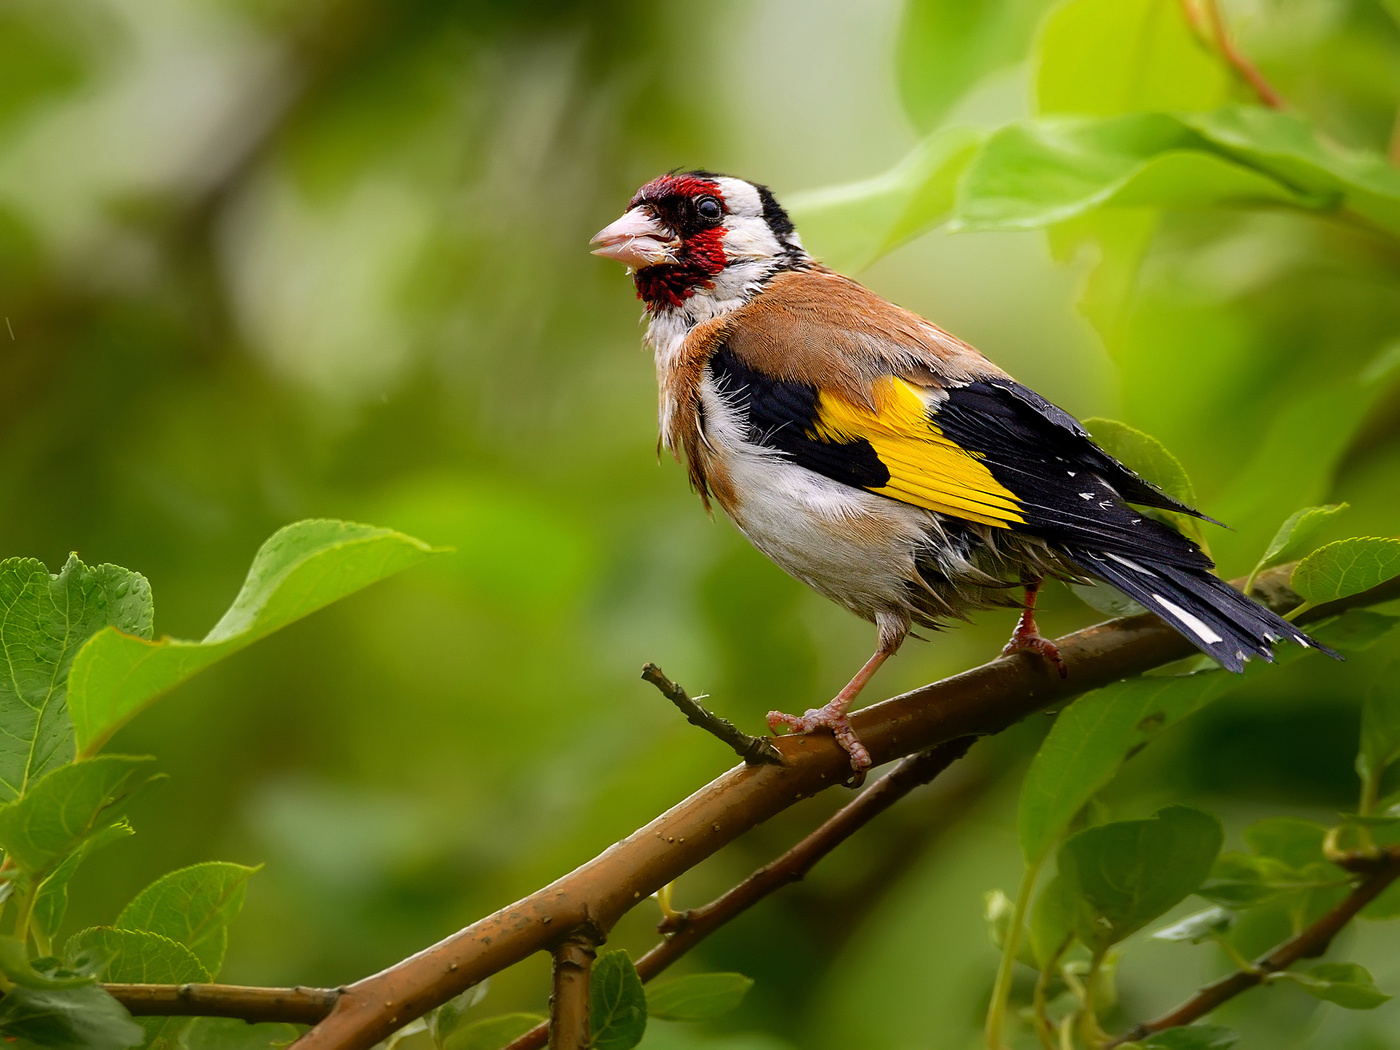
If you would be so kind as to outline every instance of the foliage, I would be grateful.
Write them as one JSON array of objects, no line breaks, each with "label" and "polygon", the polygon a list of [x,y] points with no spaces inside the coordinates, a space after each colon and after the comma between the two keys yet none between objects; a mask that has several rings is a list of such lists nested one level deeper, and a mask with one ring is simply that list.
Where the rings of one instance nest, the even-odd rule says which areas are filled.
[{"label": "foliage", "polygon": [[[307,521],[282,529],[259,550],[244,589],[204,643],[184,643],[213,650],[163,671],[161,656],[181,643],[152,640],[152,594],[143,577],[111,565],[90,569],[72,555],[60,573],[49,576],[32,560],[11,558],[0,564],[0,601],[10,612],[4,675],[15,688],[4,711],[11,725],[27,724],[30,752],[48,755],[7,780],[15,795],[0,808],[0,846],[5,852],[6,909],[14,913],[15,939],[4,942],[0,968],[11,983],[0,1008],[5,1036],[41,1046],[173,1046],[191,1018],[152,1018],[133,1027],[122,1009],[94,982],[178,983],[211,981],[223,965],[228,924],[242,908],[246,882],[256,869],[229,863],[204,863],[165,874],[136,896],[109,926],[88,928],[66,939],[61,969],[42,971],[67,904],[67,885],[84,859],[103,844],[132,834],[124,815],[133,795],[153,779],[150,757],[93,753],[125,720],[171,685],[246,644],[324,605],[421,560],[431,549],[399,533],[341,522]],[[127,645],[141,646],[134,660],[119,657]],[[17,716],[35,706],[39,716],[24,724]],[[28,684],[45,678],[41,692]]]}]

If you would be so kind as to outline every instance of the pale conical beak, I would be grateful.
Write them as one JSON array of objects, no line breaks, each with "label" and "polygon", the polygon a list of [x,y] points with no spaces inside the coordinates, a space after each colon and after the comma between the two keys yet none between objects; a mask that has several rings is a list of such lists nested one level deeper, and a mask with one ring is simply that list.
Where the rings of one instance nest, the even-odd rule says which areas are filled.
[{"label": "pale conical beak", "polygon": [[591,254],[617,260],[635,269],[673,261],[675,250],[681,246],[681,241],[662,226],[641,207],[632,209],[593,237],[589,243],[597,246]]}]

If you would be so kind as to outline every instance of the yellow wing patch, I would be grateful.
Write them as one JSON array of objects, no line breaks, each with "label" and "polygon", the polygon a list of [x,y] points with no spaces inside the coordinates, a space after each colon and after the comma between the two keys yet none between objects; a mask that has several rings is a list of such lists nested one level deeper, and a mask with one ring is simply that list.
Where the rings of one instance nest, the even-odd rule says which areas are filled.
[{"label": "yellow wing patch", "polygon": [[994,478],[979,454],[961,447],[943,434],[930,419],[926,404],[912,385],[892,376],[878,381],[873,390],[874,409],[823,390],[818,396],[817,419],[808,435],[815,439],[834,442],[867,441],[890,474],[888,484],[869,491],[954,517],[1003,528],[1025,521],[1015,495]]}]

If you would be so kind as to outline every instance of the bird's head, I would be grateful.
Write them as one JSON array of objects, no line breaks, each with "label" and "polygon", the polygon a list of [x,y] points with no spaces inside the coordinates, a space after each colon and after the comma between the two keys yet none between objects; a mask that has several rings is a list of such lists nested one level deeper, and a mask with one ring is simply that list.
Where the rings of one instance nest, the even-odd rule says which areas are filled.
[{"label": "bird's head", "polygon": [[623,262],[632,270],[638,293],[651,313],[682,309],[699,317],[735,308],[757,292],[774,273],[811,264],[790,219],[766,187],[739,179],[703,171],[666,174],[644,185],[629,202],[627,213],[593,237],[594,254]]}]

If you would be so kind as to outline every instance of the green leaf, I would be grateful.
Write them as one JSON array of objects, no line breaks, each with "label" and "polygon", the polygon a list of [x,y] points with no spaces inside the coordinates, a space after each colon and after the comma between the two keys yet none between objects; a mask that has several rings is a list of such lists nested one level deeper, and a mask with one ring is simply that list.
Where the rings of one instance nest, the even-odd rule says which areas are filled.
[{"label": "green leaf", "polygon": [[39,885],[31,911],[31,922],[45,937],[52,938],[63,920],[68,904],[68,884],[83,860],[105,846],[131,836],[135,830],[124,819],[97,831],[87,838],[79,848],[67,856]]},{"label": "green leaf", "polygon": [[629,1050],[640,1042],[645,1032],[648,1018],[645,989],[626,950],[614,950],[598,956],[592,971],[590,987],[590,1013],[593,1038],[593,1050]]},{"label": "green leaf", "polygon": [[[990,940],[997,949],[1004,950],[1009,932],[1016,919],[1014,902],[1000,889],[983,892],[984,914]],[[1029,966],[1035,966],[1036,961],[1030,945],[1023,931],[1017,938],[1017,959]]]},{"label": "green leaf", "polygon": [[1043,970],[1049,966],[1057,952],[1062,949],[1073,932],[1076,902],[1066,891],[1065,885],[1057,873],[1043,887],[1032,909],[1029,940],[1033,957],[1037,968]]},{"label": "green leaf", "polygon": [[1378,782],[1385,769],[1400,758],[1400,690],[1393,681],[1373,684],[1367,691],[1362,703],[1360,748],[1356,761],[1357,774],[1367,783]]},{"label": "green leaf", "polygon": [[1304,508],[1292,514],[1279,528],[1255,568],[1254,573],[1299,557],[1306,552],[1312,539],[1335,517],[1350,507],[1349,503],[1342,503]]},{"label": "green leaf", "polygon": [[1367,609],[1350,609],[1338,617],[1330,618],[1311,628],[1309,632],[1316,640],[1329,647],[1344,653],[1362,652],[1390,634],[1400,623],[1400,616],[1386,614]]},{"label": "green leaf", "polygon": [[1107,116],[1146,110],[1208,110],[1227,100],[1231,75],[1223,63],[1200,44],[1183,17],[1178,0],[1070,0],[1057,6],[1046,20],[1036,47],[1038,59],[1034,84],[1040,113],[1061,112]]},{"label": "green leaf", "polygon": [[1135,678],[1085,695],[1062,712],[1039,749],[1023,782],[1017,816],[1019,840],[1027,862],[1034,864],[1046,855],[1089,799],[1110,781],[1126,759],[1168,727],[1231,689],[1240,678],[1213,669],[1191,675]]},{"label": "green leaf", "polygon": [[1316,867],[1306,867],[1300,870],[1274,857],[1246,854],[1232,851],[1221,854],[1212,869],[1209,878],[1197,892],[1206,899],[1229,908],[1243,909],[1276,903],[1299,894],[1335,886],[1342,877],[1335,869],[1319,862]]},{"label": "green leaf", "polygon": [[543,1015],[528,1013],[510,1013],[480,1020],[454,1029],[442,1045],[442,1050],[498,1050],[547,1019]]},{"label": "green leaf", "polygon": [[985,131],[966,127],[951,127],[935,132],[914,147],[894,168],[870,179],[791,195],[786,206],[801,230],[805,246],[829,265],[845,271],[858,271],[893,249],[944,222],[953,209],[957,180],[985,137]]},{"label": "green leaf", "polygon": [[1208,114],[1143,113],[1103,119],[1059,118],[1011,125],[994,133],[970,164],[960,183],[952,225],[954,229],[1028,229],[1068,220],[1104,206],[1169,208],[1286,206],[1326,214],[1336,213],[1390,234],[1400,234],[1400,173],[1378,155],[1346,153],[1318,139],[1313,128],[1296,115],[1245,107],[1230,107]]},{"label": "green leaf", "polygon": [[1359,914],[1366,919],[1374,921],[1393,919],[1400,916],[1400,882],[1392,882],[1389,886],[1363,908]]},{"label": "green leaf", "polygon": [[1227,1050],[1238,1042],[1238,1035],[1233,1031],[1222,1026],[1205,1024],[1198,1024],[1169,1029],[1151,1035],[1136,1045],[1148,1050]]},{"label": "green leaf", "polygon": [[1330,543],[1311,553],[1298,564],[1292,575],[1291,587],[1311,604],[1321,604],[1365,591],[1400,574],[1400,540],[1385,538],[1353,538]]},{"label": "green leaf", "polygon": [[120,929],[153,932],[188,947],[211,975],[218,975],[227,947],[227,926],[242,908],[247,881],[259,868],[224,862],[208,862],[181,869],[163,876],[144,889],[122,910],[114,925]]},{"label": "green leaf", "polygon": [[42,876],[77,849],[88,837],[120,821],[131,794],[150,780],[151,757],[108,755],[57,768],[35,783],[24,797],[0,807],[0,845],[19,868],[32,876]]},{"label": "green leaf", "polygon": [[1047,239],[1053,258],[1064,265],[1089,265],[1075,306],[1096,329],[1111,353],[1124,344],[1124,326],[1131,315],[1130,308],[1137,290],[1139,272],[1160,224],[1160,215],[1149,207],[1092,212],[1047,228]]},{"label": "green leaf", "polygon": [[27,944],[15,937],[0,937],[0,971],[13,983],[22,987],[38,989],[61,989],[96,984],[95,975],[63,971],[52,973],[43,972],[35,967],[30,958]]},{"label": "green leaf", "polygon": [[185,1030],[181,1043],[185,1050],[284,1050],[300,1035],[300,1029],[291,1024],[272,1022],[251,1024],[237,1018],[196,1017]]},{"label": "green leaf", "polygon": [[1359,965],[1350,963],[1324,963],[1313,967],[1305,973],[1289,972],[1288,976],[1303,987],[1311,995],[1349,1009],[1372,1009],[1392,998],[1377,988],[1369,972]]},{"label": "green leaf", "polygon": [[0,601],[6,612],[0,631],[3,671],[0,675],[0,802],[11,801],[25,792],[31,783],[47,772],[73,760],[73,729],[68,710],[68,677],[77,652],[90,637],[105,626],[146,638],[151,634],[152,608],[149,584],[140,575],[110,564],[90,568],[71,555],[59,574],[53,575],[37,560],[13,558],[0,562]]},{"label": "green leaf", "polygon": [[1076,935],[1087,945],[1100,952],[1141,928],[1195,891],[1206,878],[1224,839],[1218,818],[1197,809],[1171,805],[1145,820],[1115,822],[1081,831],[1065,841],[1058,854],[1058,870],[1066,891],[1080,900],[1075,920]]},{"label": "green leaf", "polygon": [[1192,506],[1196,499],[1194,487],[1185,469],[1166,447],[1154,437],[1116,420],[1097,418],[1084,419],[1084,425],[1098,445],[1115,458],[1146,480],[1181,502]]},{"label": "green leaf", "polygon": [[1064,222],[1104,206],[1192,208],[1214,206],[1291,205],[1308,208],[1332,207],[1331,199],[1305,197],[1270,175],[1221,155],[1178,116],[1149,113],[1108,119],[1056,118],[1010,125],[994,133],[971,162],[960,183],[952,223],[954,230],[1024,230]]},{"label": "green leaf", "polygon": [[915,125],[926,130],[935,126],[951,106],[969,89],[988,73],[1022,59],[1040,14],[1048,5],[1047,0],[961,0],[957,4],[939,0],[911,0],[905,7],[897,58],[898,83],[904,108]]},{"label": "green leaf", "polygon": [[[102,970],[103,979],[110,982],[176,984],[210,982],[213,975],[189,949],[173,940],[155,933],[95,926],[75,934],[65,945],[65,957],[72,966],[84,958],[106,960]],[[182,1032],[190,1025],[192,1017],[141,1017],[137,1022],[146,1032],[145,1044],[149,1050],[164,1050],[174,1047]]]},{"label": "green leaf", "polygon": [[189,949],[173,940],[155,933],[106,927],[92,927],[72,935],[65,946],[65,960],[75,965],[84,954],[107,960],[102,971],[103,979],[110,982],[163,983],[207,982],[212,979],[208,970]]},{"label": "green leaf", "polygon": [[16,987],[0,998],[0,1036],[7,1040],[22,1040],[25,1044],[57,1050],[117,1050],[142,1044],[146,1037],[145,1030],[133,1021],[120,1004],[98,986],[90,985],[84,987],[46,990]]},{"label": "green leaf", "polygon": [[445,1041],[463,1022],[468,1011],[483,1000],[489,987],[489,979],[470,987],[441,1006],[425,1015],[425,1026],[434,1042],[441,1048]]},{"label": "green leaf", "polygon": [[1323,846],[1327,831],[1324,826],[1315,822],[1289,817],[1276,817],[1258,821],[1246,828],[1243,834],[1244,840],[1256,854],[1278,860],[1296,870],[1311,864],[1324,862]]},{"label": "green leaf", "polygon": [[424,560],[436,551],[417,539],[386,529],[335,520],[308,520],[284,527],[266,541],[255,557],[243,587],[226,613],[201,642],[165,638],[157,642],[107,629],[100,631],[78,652],[70,679],[69,706],[80,752],[91,755],[124,724],[160,696],[213,663],[328,604]]},{"label": "green leaf", "polygon": [[1070,588],[1077,597],[1096,611],[1112,617],[1122,617],[1140,615],[1147,611],[1142,605],[1107,584],[1071,584]]},{"label": "green leaf", "polygon": [[739,973],[721,972],[697,974],[656,982],[645,987],[648,1017],[672,1021],[698,1021],[728,1013],[739,1006],[754,983],[753,979]]},{"label": "green leaf", "polygon": [[1197,943],[1213,938],[1228,931],[1234,924],[1238,917],[1233,911],[1219,907],[1213,907],[1191,915],[1175,923],[1152,932],[1151,937],[1158,940]]}]

